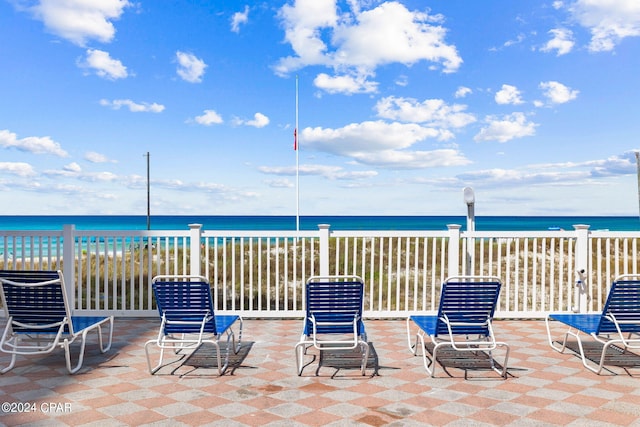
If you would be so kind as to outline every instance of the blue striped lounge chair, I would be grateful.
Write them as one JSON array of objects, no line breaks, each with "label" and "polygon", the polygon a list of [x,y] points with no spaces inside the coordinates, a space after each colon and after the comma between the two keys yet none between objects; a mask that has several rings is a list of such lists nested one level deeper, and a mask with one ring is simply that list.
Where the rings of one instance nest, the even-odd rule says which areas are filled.
[{"label": "blue striped lounge chair", "polygon": [[[167,349],[172,350],[177,354],[192,353],[205,343],[211,344],[215,349],[217,365],[219,375],[223,375],[229,364],[230,352],[238,353],[241,345],[243,321],[241,316],[233,314],[215,314],[210,285],[207,279],[202,276],[178,275],[162,275],[152,278],[152,287],[161,322],[157,338],[145,342],[145,350],[149,372],[153,375],[164,366],[164,354]],[[152,366],[149,349],[153,346],[160,348],[160,357],[157,365]],[[238,323],[238,338],[236,342],[233,326]],[[226,348],[221,348],[221,342],[222,338],[226,338]],[[225,353],[224,364],[221,356],[221,352]]]},{"label": "blue striped lounge chair", "polygon": [[[507,377],[507,365],[509,354],[509,347],[506,343],[496,341],[492,325],[493,318],[501,287],[501,279],[491,276],[461,276],[447,278],[442,285],[437,314],[418,314],[409,316],[406,321],[407,340],[410,351],[415,355],[422,353],[424,368],[434,378],[439,351],[442,347],[449,347],[461,353],[482,352],[488,354],[491,368],[505,378]],[[501,368],[495,361],[492,351],[501,346],[507,351]],[[428,355],[426,336],[432,345],[430,359]]]},{"label": "blue striped lounge chair", "polygon": [[[69,305],[62,271],[36,271],[2,270],[0,274],[0,291],[7,321],[0,342],[0,351],[11,355],[11,363],[0,371],[3,375],[14,367],[18,355],[40,355],[47,354],[59,347],[65,349],[66,365],[68,370],[72,375],[82,368],[87,337],[90,331],[97,331],[101,353],[105,353],[111,348],[114,316],[76,316]],[[71,356],[71,345],[76,339],[80,341],[78,361],[72,367]],[[108,338],[105,346],[103,336],[103,328],[108,324]]]},{"label": "blue striped lounge chair", "polygon": [[[624,353],[631,349],[635,350],[640,349],[640,275],[621,275],[614,280],[609,291],[607,299],[601,313],[554,313],[548,314],[545,320],[549,344],[555,350],[562,353],[567,347],[567,340],[570,336],[576,339],[583,366],[599,375],[605,366],[607,351],[612,348],[616,354]],[[597,361],[588,361],[583,344],[582,336],[589,336],[598,343],[602,344],[602,350]],[[555,320],[567,327],[562,343],[554,342],[550,325]]]},{"label": "blue striped lounge chair", "polygon": [[312,362],[305,364],[304,360],[308,349],[313,347],[320,352],[317,374],[322,364],[323,352],[360,349],[362,356],[361,369],[362,375],[366,375],[366,369],[370,350],[362,317],[364,296],[364,282],[359,276],[313,276],[307,280],[305,288],[305,315],[302,334],[299,341],[295,347],[297,371],[300,377],[305,366]]}]

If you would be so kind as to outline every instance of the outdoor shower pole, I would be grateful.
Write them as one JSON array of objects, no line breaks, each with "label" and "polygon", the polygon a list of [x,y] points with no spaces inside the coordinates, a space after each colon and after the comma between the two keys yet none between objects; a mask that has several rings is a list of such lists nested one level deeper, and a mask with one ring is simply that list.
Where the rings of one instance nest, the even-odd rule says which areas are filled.
[{"label": "outdoor shower pole", "polygon": [[[474,211],[475,197],[474,190],[470,187],[465,187],[463,190],[464,201],[467,206],[467,228],[466,233],[469,234],[475,232],[475,215]],[[475,239],[471,237],[467,237],[467,258],[465,275],[472,275],[472,264],[475,253]]]}]

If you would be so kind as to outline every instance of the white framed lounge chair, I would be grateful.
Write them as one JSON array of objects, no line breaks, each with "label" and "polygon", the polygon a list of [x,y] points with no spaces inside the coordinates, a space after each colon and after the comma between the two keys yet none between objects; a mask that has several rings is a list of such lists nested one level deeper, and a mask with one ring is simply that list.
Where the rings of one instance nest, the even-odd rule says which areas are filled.
[{"label": "white framed lounge chair", "polygon": [[[598,375],[605,367],[607,349],[614,349],[621,353],[631,350],[640,350],[640,275],[621,275],[614,280],[609,291],[607,299],[601,313],[549,313],[545,319],[549,344],[555,350],[562,353],[567,347],[567,340],[569,336],[576,338],[580,356],[585,367]],[[588,363],[582,340],[583,335],[591,337],[594,341],[602,344],[602,350],[598,362]],[[560,322],[567,327],[561,344],[555,343],[552,337],[551,326],[552,321]]]},{"label": "white framed lounge chair", "polygon": [[[215,347],[218,372],[222,376],[229,365],[229,357],[232,350],[236,355],[240,349],[242,336],[243,318],[238,315],[221,315],[215,314],[209,281],[204,276],[176,275],[159,275],[152,278],[152,286],[161,321],[157,338],[145,342],[145,350],[149,371],[152,375],[164,366],[164,354],[167,349],[173,350],[177,354],[187,351],[194,352],[204,343],[209,343]],[[149,350],[153,345],[161,350],[158,365],[152,366]],[[224,364],[222,360],[220,343],[222,338],[226,338],[226,344]],[[237,321],[239,325],[237,344],[232,327]]]},{"label": "white framed lounge chair", "polygon": [[[484,352],[488,354],[491,368],[506,379],[507,374],[507,364],[510,350],[507,343],[496,341],[492,325],[493,318],[501,286],[500,278],[493,276],[460,276],[447,278],[442,285],[438,313],[431,315],[412,315],[406,319],[407,340],[410,351],[416,356],[420,350],[422,355],[424,367],[431,376],[435,377],[435,368],[438,361],[438,351],[443,347],[447,346],[459,352]],[[495,362],[492,351],[501,346],[507,351],[500,369]],[[433,345],[431,358],[429,359],[425,336],[429,338]],[[411,339],[415,336],[415,342]]]},{"label": "white framed lounge chair", "polygon": [[[82,367],[88,333],[95,330],[99,340],[100,350],[103,354],[111,348],[114,316],[82,316],[74,315],[68,301],[62,271],[37,271],[1,270],[0,275],[0,293],[7,318],[7,322],[0,343],[0,351],[11,355],[11,363],[0,371],[3,375],[14,367],[18,355],[41,355],[49,353],[58,347],[64,348],[67,368],[71,374],[75,373]],[[71,359],[71,345],[76,339],[80,341],[78,362],[72,366]],[[103,340],[103,328],[108,325],[108,338],[105,346]]]},{"label": "white framed lounge chair", "polygon": [[299,341],[295,347],[297,371],[300,377],[305,366],[304,359],[308,349],[314,347],[320,351],[320,361],[316,375],[322,364],[322,356],[324,351],[340,351],[360,348],[362,354],[361,371],[365,376],[370,350],[362,317],[364,294],[364,281],[357,276],[333,275],[335,276],[313,276],[308,279],[305,286],[305,315],[302,334]]}]

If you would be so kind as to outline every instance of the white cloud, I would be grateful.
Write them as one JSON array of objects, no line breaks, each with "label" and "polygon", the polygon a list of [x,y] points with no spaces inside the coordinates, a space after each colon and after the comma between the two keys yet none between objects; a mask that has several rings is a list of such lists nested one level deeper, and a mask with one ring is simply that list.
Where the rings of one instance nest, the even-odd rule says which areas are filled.
[{"label": "white cloud", "polygon": [[33,168],[30,164],[22,162],[0,162],[0,173],[3,173],[15,175],[23,177],[27,177],[36,175],[36,174]]},{"label": "white cloud", "polygon": [[378,83],[367,80],[367,76],[361,75],[357,75],[353,76],[345,75],[330,76],[325,73],[319,73],[314,80],[314,85],[319,88],[331,94],[340,93],[348,94],[363,93],[372,93],[377,91]]},{"label": "white cloud", "polygon": [[544,95],[549,101],[554,104],[562,104],[570,101],[576,99],[579,92],[578,90],[573,90],[566,86],[558,82],[554,81],[550,81],[546,82],[541,82],[539,86],[544,91]]},{"label": "white cloud", "polygon": [[[337,166],[307,164],[299,165],[298,171],[300,175],[311,176],[320,176],[332,180],[358,180],[371,178],[377,176],[379,172],[368,170],[370,171],[345,171],[343,167]],[[292,166],[280,167],[271,167],[263,166],[258,168],[259,171],[265,174],[287,176],[296,176],[296,168]],[[285,179],[284,184],[290,183]]]},{"label": "white cloud", "polygon": [[503,48],[507,48],[522,43],[526,38],[525,34],[519,33],[516,38],[508,40],[501,45],[503,46],[497,47],[492,47],[488,49],[491,51],[499,51],[503,49]]},{"label": "white cloud", "polygon": [[264,183],[273,188],[292,188],[294,187],[294,183],[287,179],[274,179],[270,180],[265,180]]},{"label": "white cloud", "polygon": [[125,78],[128,77],[127,68],[118,60],[111,58],[109,53],[101,50],[93,49],[89,49],[86,53],[86,57],[83,61],[78,61],[78,65],[84,68],[93,69],[98,76],[112,80]]},{"label": "white cloud", "polygon": [[449,139],[450,132],[422,126],[415,123],[389,123],[382,121],[368,121],[360,123],[356,123],[335,129],[318,127],[314,128],[305,128],[302,133],[303,149],[315,150],[332,154],[351,158],[360,163],[382,167],[402,169],[443,166],[462,165],[470,162],[455,150],[413,151],[407,150],[417,143],[430,138]]},{"label": "white cloud", "polygon": [[78,173],[82,170],[79,164],[75,162],[73,162],[69,164],[64,166],[63,169],[70,172]]},{"label": "white cloud", "polygon": [[375,152],[362,154],[357,156],[357,160],[364,164],[374,165],[378,167],[393,169],[411,169],[434,168],[458,166],[463,166],[472,163],[463,154],[454,149],[435,149],[437,150],[425,151],[421,150],[411,151],[386,150]]},{"label": "white cloud", "polygon": [[548,32],[554,37],[546,43],[540,50],[544,52],[550,52],[556,50],[557,57],[569,53],[573,48],[575,44],[573,40],[573,33],[567,29],[560,28],[558,29],[553,29]]},{"label": "white cloud", "polygon": [[49,177],[58,178],[62,177],[69,178],[80,178],[82,175],[82,168],[75,162],[66,165],[61,168],[63,169],[48,170],[44,171],[42,175]]},{"label": "white cloud", "polygon": [[223,119],[216,111],[212,110],[205,110],[203,114],[199,116],[195,117],[195,121],[199,124],[207,126],[223,123]]},{"label": "white cloud", "polygon": [[73,179],[86,182],[108,182],[108,183],[120,181],[122,179],[115,174],[107,171],[97,172],[83,172],[81,168],[77,163],[74,162],[64,166],[62,169],[57,169],[45,170],[42,175],[56,179],[61,177]]},{"label": "white cloud", "polygon": [[518,36],[514,39],[506,41],[503,45],[503,47],[509,47],[518,44],[522,43],[526,38],[524,34],[518,34]]},{"label": "white cloud", "polygon": [[146,112],[159,113],[165,110],[165,106],[160,104],[154,103],[145,103],[147,102],[138,103],[131,100],[125,99],[119,99],[111,101],[104,99],[100,100],[100,105],[104,106],[109,107],[115,110],[119,110],[120,108],[124,107],[128,108],[130,112]]},{"label": "white cloud", "polygon": [[457,98],[463,98],[472,93],[472,91],[470,88],[462,86],[459,86],[454,95],[456,99]]},{"label": "white cloud", "polygon": [[567,162],[536,164],[532,164],[516,169],[505,169],[497,168],[466,172],[457,176],[452,185],[459,186],[465,182],[474,182],[477,186],[484,187],[526,186],[551,184],[555,187],[560,184],[565,185],[573,185],[578,184],[583,185],[588,182],[594,182],[594,178],[621,176],[636,174],[635,152],[627,152],[620,156],[613,156],[606,159],[588,160],[581,162]]},{"label": "white cloud", "polygon": [[501,90],[495,94],[495,99],[496,103],[501,104],[509,104],[514,105],[521,104],[524,102],[521,98],[521,94],[517,87],[507,84],[503,84]]},{"label": "white cloud", "polygon": [[591,31],[591,40],[588,49],[593,52],[610,51],[626,37],[640,37],[640,2],[636,0],[576,0],[568,9],[576,21]]},{"label": "white cloud", "polygon": [[67,157],[68,153],[61,148],[60,144],[54,141],[49,136],[41,137],[29,137],[18,139],[16,134],[8,131],[9,130],[0,130],[0,147],[9,148],[14,148],[20,151],[33,153],[34,154],[52,154],[61,157]]},{"label": "white cloud", "polygon": [[430,99],[420,102],[412,98],[400,98],[389,96],[379,100],[374,108],[376,109],[378,117],[406,122],[424,123],[445,128],[460,128],[476,121],[475,116],[465,112],[467,106],[461,104],[447,105],[442,99]]},{"label": "white cloud", "polygon": [[99,153],[91,151],[86,153],[85,154],[84,159],[92,163],[104,163],[111,162],[116,163],[116,161],[110,160],[106,155]]},{"label": "white cloud", "polygon": [[198,58],[194,54],[177,51],[176,54],[176,58],[178,62],[177,74],[184,80],[191,83],[197,83],[201,82],[206,68],[207,66],[204,61]]},{"label": "white cloud", "polygon": [[479,133],[474,138],[475,141],[497,141],[503,143],[515,138],[519,138],[527,136],[534,136],[537,124],[526,120],[524,113],[516,112],[509,115],[506,115],[501,119],[491,116],[486,119],[487,126],[481,129]]},{"label": "white cloud", "polygon": [[125,8],[131,5],[128,0],[69,0],[65,1],[57,0],[40,0],[28,8],[38,20],[41,20],[50,32],[80,46],[85,46],[87,41],[94,40],[104,43],[111,42],[115,34],[115,29],[112,21],[118,19],[122,14]]},{"label": "white cloud", "polygon": [[409,81],[409,80],[408,76],[404,75],[400,75],[395,79],[394,83],[399,86],[404,87],[408,85]]},{"label": "white cloud", "polygon": [[239,33],[241,23],[242,24],[246,24],[248,21],[249,10],[249,6],[245,5],[243,12],[237,12],[232,15],[231,22],[231,32]]},{"label": "white cloud", "polygon": [[257,112],[252,120],[245,120],[238,118],[234,118],[234,124],[239,125],[251,126],[253,127],[260,128],[264,127],[268,125],[270,121],[268,117],[261,113]]},{"label": "white cloud", "polygon": [[364,67],[371,69],[383,64],[397,62],[409,65],[424,60],[443,65],[443,72],[452,72],[458,69],[462,61],[454,47],[443,42],[447,31],[441,25],[431,25],[432,22],[441,21],[442,17],[430,17],[427,13],[410,11],[399,2],[385,2],[374,9],[361,12],[355,18],[356,25],[341,25],[335,29],[335,39],[340,46],[333,60],[342,65]]},{"label": "white cloud", "polygon": [[112,172],[105,171],[101,172],[94,172],[82,174],[80,177],[82,180],[92,182],[112,182],[118,180],[118,176]]},{"label": "white cloud", "polygon": [[365,2],[349,2],[350,10],[337,12],[336,0],[296,0],[293,5],[286,5],[281,8],[279,15],[285,29],[285,39],[290,45],[296,55],[279,59],[275,67],[276,74],[285,75],[309,65],[325,66],[334,70],[336,77],[318,76],[318,87],[337,93],[370,92],[376,83],[367,81],[379,66],[392,63],[399,63],[409,66],[420,61],[426,61],[446,73],[457,71],[463,61],[454,46],[446,43],[445,38],[447,31],[441,24],[444,18],[417,11],[409,11],[403,4],[393,1],[384,2],[373,9],[361,10]]},{"label": "white cloud", "polygon": [[246,125],[249,126],[260,128],[264,127],[268,125],[270,121],[268,117],[265,115],[261,113],[258,112],[254,114],[254,119],[245,122]]},{"label": "white cloud", "polygon": [[360,123],[355,123],[336,129],[319,127],[311,128],[304,128],[300,139],[304,141],[304,147],[339,155],[354,156],[362,153],[393,149],[394,150],[407,148],[419,141],[429,138],[436,138],[441,135],[437,130],[412,123],[389,123],[382,121],[367,121]]}]

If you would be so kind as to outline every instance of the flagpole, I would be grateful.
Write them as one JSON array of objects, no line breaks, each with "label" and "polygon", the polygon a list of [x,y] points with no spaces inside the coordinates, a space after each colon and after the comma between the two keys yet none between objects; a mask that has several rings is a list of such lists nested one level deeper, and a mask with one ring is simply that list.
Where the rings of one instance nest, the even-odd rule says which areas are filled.
[{"label": "flagpole", "polygon": [[299,233],[300,224],[299,213],[299,155],[298,132],[298,75],[296,75],[295,111],[295,138],[294,145],[295,143],[296,161],[296,237]]}]

